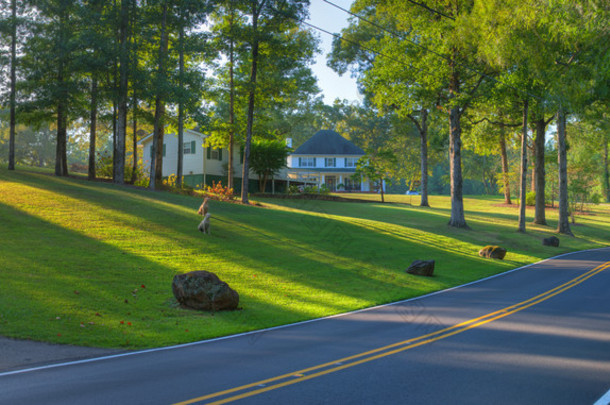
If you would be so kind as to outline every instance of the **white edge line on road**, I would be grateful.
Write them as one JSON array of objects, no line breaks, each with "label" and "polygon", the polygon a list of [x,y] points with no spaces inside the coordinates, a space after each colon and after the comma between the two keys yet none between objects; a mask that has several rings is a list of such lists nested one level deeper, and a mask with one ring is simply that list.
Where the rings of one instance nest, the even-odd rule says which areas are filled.
[{"label": "white edge line on road", "polygon": [[[396,305],[427,298],[436,295],[472,285],[502,276],[540,264],[566,256],[585,252],[603,250],[608,248],[597,248],[580,251],[566,253],[553,257],[549,258],[501,273],[461,285],[442,290],[437,291],[424,295],[403,300],[362,309],[315,319],[263,329],[232,335],[205,340],[170,346],[104,356],[53,364],[30,368],[4,372],[0,373],[1,377],[55,368],[88,363],[136,355],[176,349],[226,340],[257,334],[263,334],[272,331],[285,328],[303,325],[328,319],[336,318],[385,307]],[[602,403],[594,403],[594,405],[608,405],[610,402]],[[610,391],[604,396],[598,402],[610,395]]]},{"label": "white edge line on road", "polygon": [[592,405],[606,405],[610,404],[610,390],[607,392]]}]

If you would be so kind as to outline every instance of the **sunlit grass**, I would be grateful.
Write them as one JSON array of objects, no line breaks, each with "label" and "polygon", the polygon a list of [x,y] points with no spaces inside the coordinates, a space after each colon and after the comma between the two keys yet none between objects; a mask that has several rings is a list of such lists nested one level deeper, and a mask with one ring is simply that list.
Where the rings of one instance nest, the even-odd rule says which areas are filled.
[{"label": "sunlit grass", "polygon": [[[484,277],[566,251],[607,245],[610,220],[608,205],[595,206],[591,215],[577,217],[576,238],[563,238],[560,249],[541,246],[541,238],[553,233],[557,213],[549,211],[550,227],[528,225],[528,234],[516,234],[517,207],[503,207],[499,198],[465,199],[469,231],[447,228],[450,203],[448,197],[430,197],[431,208],[418,208],[419,196],[386,196],[393,204],[261,199],[262,207],[213,202],[210,209],[213,216],[211,236],[202,236],[196,229],[200,218],[196,213],[201,200],[190,197],[51,176],[46,173],[23,168],[14,173],[0,167],[0,335],[90,346],[139,348],[167,345],[214,337],[319,317],[416,296]],[[178,308],[170,290],[173,275],[193,270],[212,270],[240,293],[240,311],[208,314]],[[407,275],[403,270],[415,259],[436,259],[435,278],[424,278]],[[478,249],[491,242],[505,246],[509,251],[505,261],[492,261],[478,258]],[[358,198],[379,198],[362,194]]]}]

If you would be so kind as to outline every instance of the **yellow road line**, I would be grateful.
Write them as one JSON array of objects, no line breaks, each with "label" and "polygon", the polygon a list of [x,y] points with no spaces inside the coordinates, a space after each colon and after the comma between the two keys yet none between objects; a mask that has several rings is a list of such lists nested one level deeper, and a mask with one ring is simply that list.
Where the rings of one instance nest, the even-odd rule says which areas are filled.
[{"label": "yellow road line", "polygon": [[[176,405],[186,405],[224,396],[274,382],[278,383],[209,403],[211,404],[223,404],[256,395],[290,385],[305,381],[348,368],[395,354],[452,336],[505,317],[535,305],[563,292],[577,285],[610,267],[610,262],[607,262],[561,285],[521,302],[479,317],[427,334],[354,355],[293,372],[203,396],[175,404]],[[311,374],[309,372],[315,371],[325,369]]]}]

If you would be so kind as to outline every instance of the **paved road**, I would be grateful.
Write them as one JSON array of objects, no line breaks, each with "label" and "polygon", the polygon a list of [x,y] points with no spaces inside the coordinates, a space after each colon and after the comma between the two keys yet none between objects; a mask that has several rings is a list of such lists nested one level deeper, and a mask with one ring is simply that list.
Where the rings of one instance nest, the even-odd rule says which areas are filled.
[{"label": "paved road", "polygon": [[128,404],[217,403],[234,402],[248,404],[436,404],[441,403],[492,404],[592,404],[610,388],[610,252],[610,248],[567,255],[476,283],[418,299],[309,323],[210,342],[15,373],[0,374],[0,404]]}]

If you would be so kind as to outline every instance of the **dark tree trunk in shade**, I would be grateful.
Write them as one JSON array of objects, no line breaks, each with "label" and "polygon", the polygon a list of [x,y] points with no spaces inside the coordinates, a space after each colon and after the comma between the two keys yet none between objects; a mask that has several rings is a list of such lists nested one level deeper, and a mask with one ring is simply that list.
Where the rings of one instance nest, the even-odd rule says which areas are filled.
[{"label": "dark tree trunk in shade", "polygon": [[449,223],[450,226],[460,228],[469,228],[465,220],[463,198],[462,189],[463,191],[463,181],[461,165],[461,136],[460,113],[458,108],[455,107],[450,110],[450,173],[451,181],[450,185],[451,193],[451,215]]},{"label": "dark tree trunk in shade", "polygon": [[606,196],[606,202],[610,202],[610,174],[608,171],[608,140],[604,138],[604,189]]},{"label": "dark tree trunk in shade", "polygon": [[508,160],[506,144],[506,138],[505,128],[504,124],[500,124],[500,148],[502,165],[502,169],[504,190],[504,194],[505,204],[512,204],[511,198],[510,187],[510,181]]},{"label": "dark tree trunk in shade", "polygon": [[545,209],[545,141],[546,123],[543,117],[535,122],[536,131],[535,140],[535,173],[532,174],[535,179],[536,190],[535,213],[534,223],[546,226]]},{"label": "dark tree trunk in shade", "polygon": [[559,175],[559,195],[558,199],[559,211],[559,219],[557,232],[563,234],[574,236],[570,228],[569,219],[568,193],[567,174],[567,158],[566,135],[566,115],[561,106],[557,114],[557,139]]},{"label": "dark tree trunk in shade", "polygon": [[98,91],[97,77],[94,73],[92,77],[91,88],[90,120],[89,149],[88,178],[90,180],[94,180],[96,177],[96,149],[97,119],[98,107],[97,103]]},{"label": "dark tree trunk in shade", "polygon": [[249,177],[249,167],[250,149],[252,137],[254,113],[255,101],[255,95],[259,46],[259,41],[257,37],[258,22],[258,18],[260,10],[258,6],[258,2],[255,0],[252,4],[252,27],[255,37],[253,40],[252,51],[251,57],[252,55],[251,75],[250,73],[247,119],[246,137],[244,149],[244,157],[242,173],[242,182],[241,199],[242,203],[247,204],[249,203],[248,195]]},{"label": "dark tree trunk in shade", "polygon": [[421,170],[421,197],[420,206],[429,206],[428,197],[428,150],[427,146],[428,118],[428,112],[426,109],[422,109],[422,119],[420,135],[420,148]]},{"label": "dark tree trunk in shade", "polygon": [[12,19],[11,24],[11,40],[10,73],[10,98],[9,102],[10,106],[9,131],[9,151],[8,170],[15,170],[15,145],[16,123],[16,53],[17,31],[17,25],[16,0],[11,0],[11,15]]},{"label": "dark tree trunk in shade", "polygon": [[527,132],[528,128],[527,124],[528,106],[528,100],[526,99],[523,104],[523,122],[521,142],[521,157],[520,180],[520,207],[518,225],[518,232],[526,232],[525,220],[526,222],[526,201],[527,165]]},{"label": "dark tree trunk in shade", "polygon": [[167,19],[168,7],[166,2],[163,2],[162,17],[160,32],[160,36],[158,70],[158,86],[155,98],[154,130],[153,141],[153,152],[151,158],[151,171],[149,188],[154,189],[162,184],[163,147],[164,135],[165,102],[164,97],[166,77],[165,66],[165,61],[168,49]]}]

